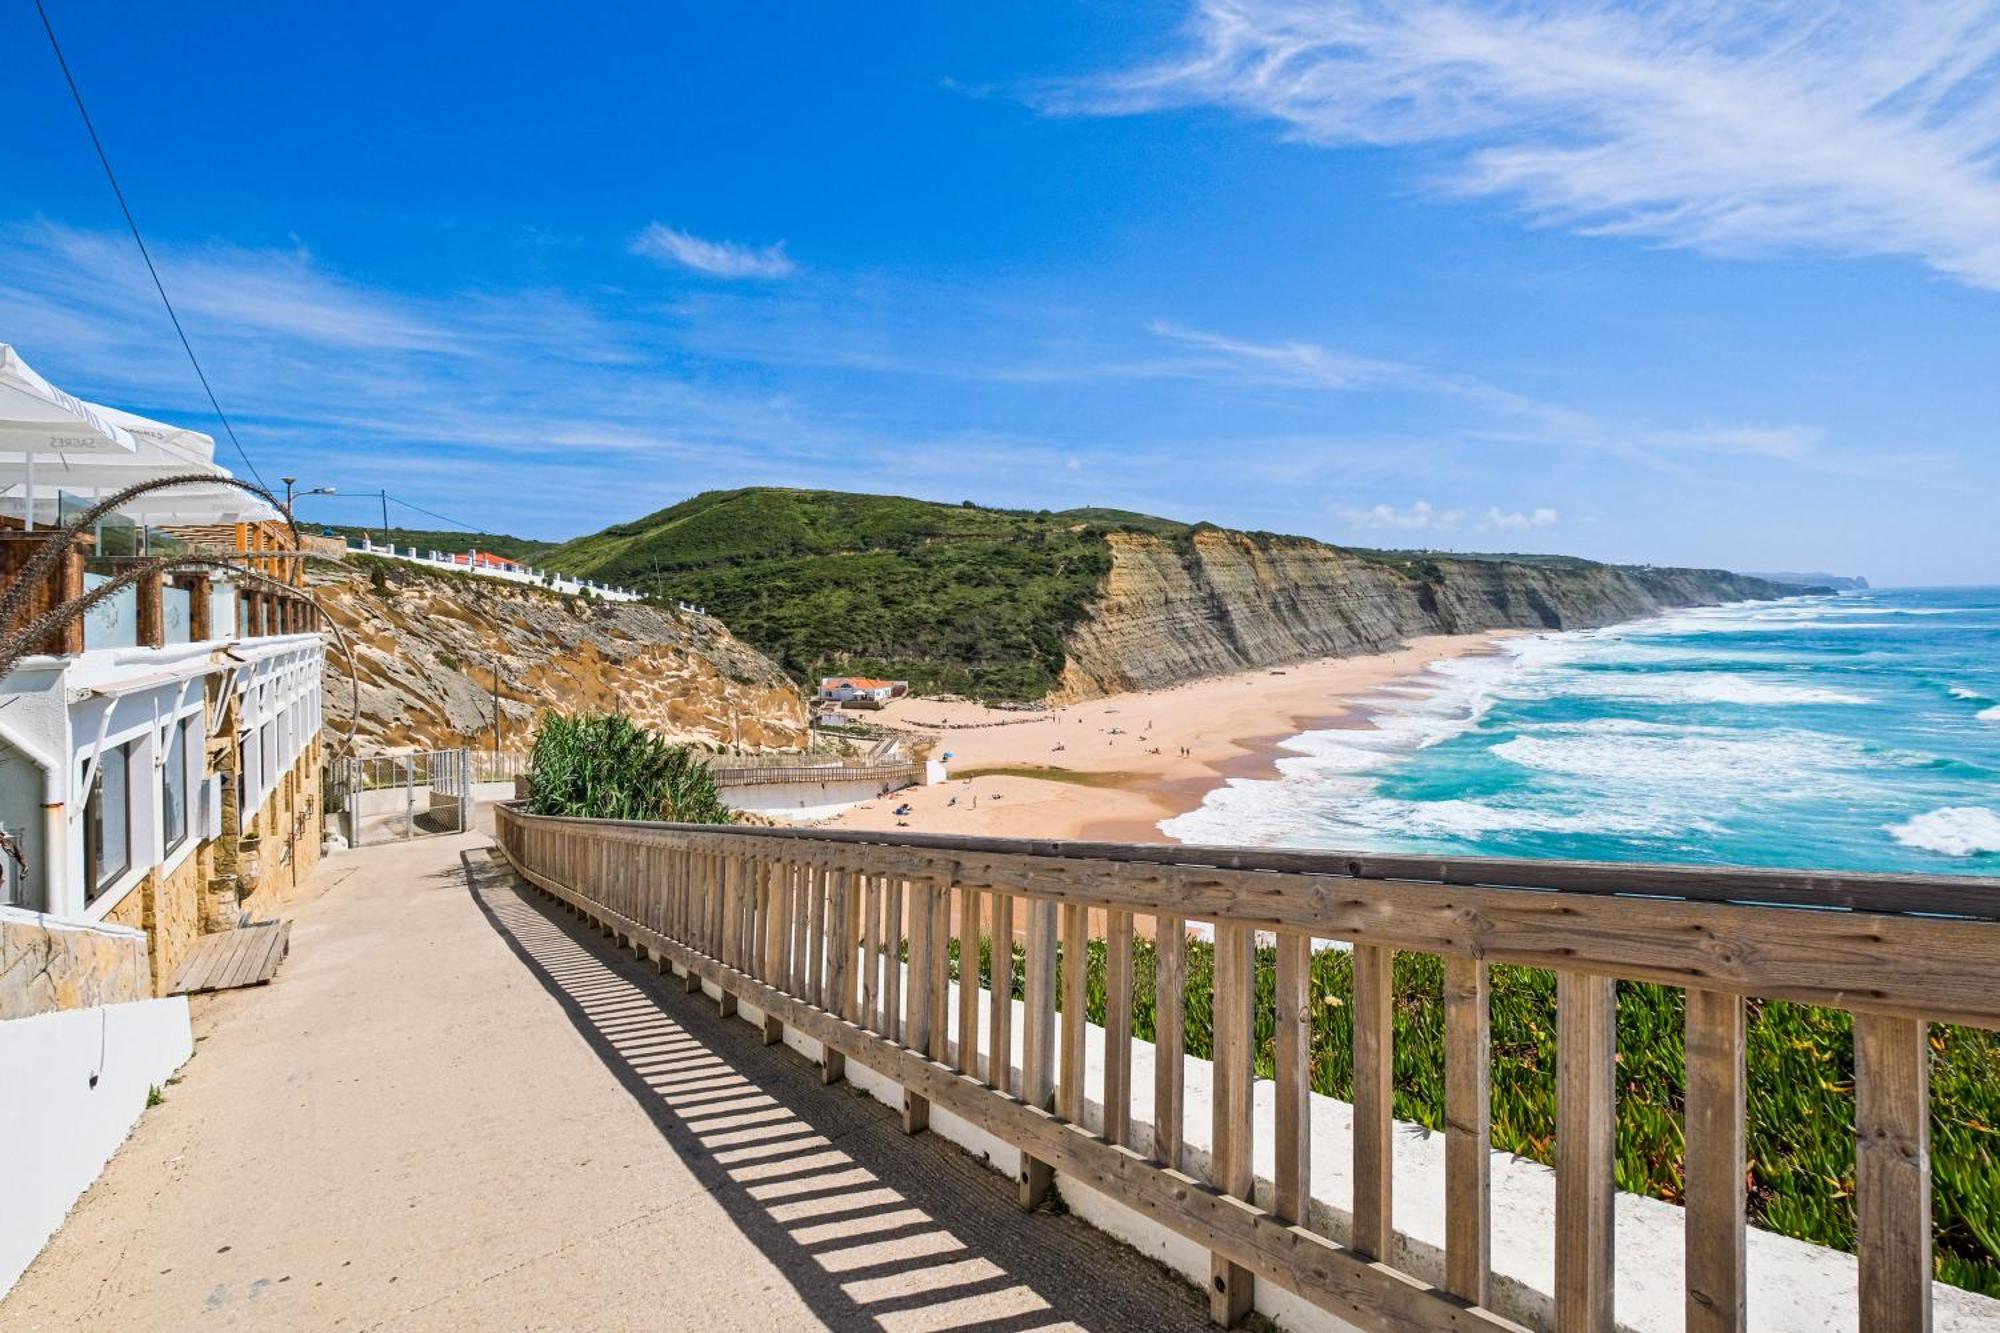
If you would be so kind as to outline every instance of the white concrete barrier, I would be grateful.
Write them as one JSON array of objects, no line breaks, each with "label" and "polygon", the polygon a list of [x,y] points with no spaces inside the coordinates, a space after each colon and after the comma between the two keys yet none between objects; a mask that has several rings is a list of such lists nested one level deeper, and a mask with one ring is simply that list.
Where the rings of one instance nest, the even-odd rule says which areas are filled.
[{"label": "white concrete barrier", "polygon": [[187,1000],[179,996],[67,1010],[0,1022],[0,1136],[6,1157],[0,1172],[0,1297],[9,1292],[127,1136],[147,1106],[149,1090],[161,1086],[193,1054]]}]

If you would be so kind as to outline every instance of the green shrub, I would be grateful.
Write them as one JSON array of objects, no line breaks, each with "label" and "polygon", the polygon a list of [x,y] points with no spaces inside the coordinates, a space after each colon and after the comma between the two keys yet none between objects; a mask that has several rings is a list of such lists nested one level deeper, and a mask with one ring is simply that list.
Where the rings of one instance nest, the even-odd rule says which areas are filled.
[{"label": "green shrub", "polygon": [[552,713],[546,716],[536,732],[528,781],[528,809],[531,814],[603,819],[646,820],[718,824],[734,822],[733,813],[722,803],[713,773],[691,746],[670,744],[622,714],[568,716]]}]

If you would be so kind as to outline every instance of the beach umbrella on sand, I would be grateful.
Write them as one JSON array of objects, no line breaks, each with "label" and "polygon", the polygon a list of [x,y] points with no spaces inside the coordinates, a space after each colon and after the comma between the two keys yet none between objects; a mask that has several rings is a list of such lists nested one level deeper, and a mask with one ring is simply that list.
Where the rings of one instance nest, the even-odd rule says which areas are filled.
[{"label": "beach umbrella on sand", "polygon": [[49,455],[65,458],[82,455],[132,455],[138,447],[135,437],[96,407],[56,388],[27,366],[10,344],[0,344],[0,452],[23,456],[27,529],[34,528],[35,474],[37,457]]}]

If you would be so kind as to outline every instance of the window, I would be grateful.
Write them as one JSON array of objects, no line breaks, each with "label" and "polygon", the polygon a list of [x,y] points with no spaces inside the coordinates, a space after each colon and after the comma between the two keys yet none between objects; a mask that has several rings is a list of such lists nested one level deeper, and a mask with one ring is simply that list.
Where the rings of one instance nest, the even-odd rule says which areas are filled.
[{"label": "window", "polygon": [[275,786],[282,767],[279,756],[279,743],[277,723],[273,720],[265,722],[260,729],[261,766],[259,771],[258,794],[259,803]]},{"label": "window", "polygon": [[165,851],[171,853],[187,839],[189,829],[188,784],[188,736],[194,719],[184,719],[173,728],[161,777],[162,793],[161,801],[163,845]]},{"label": "window", "polygon": [[130,744],[105,749],[95,773],[84,810],[84,867],[86,902],[93,901],[130,867],[130,777],[131,749]]}]

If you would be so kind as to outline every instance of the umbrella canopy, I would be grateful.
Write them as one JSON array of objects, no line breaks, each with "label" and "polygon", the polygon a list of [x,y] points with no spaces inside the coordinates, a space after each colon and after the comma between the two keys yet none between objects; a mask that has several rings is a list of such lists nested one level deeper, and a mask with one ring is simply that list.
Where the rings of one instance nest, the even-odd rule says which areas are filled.
[{"label": "umbrella canopy", "polygon": [[253,494],[230,486],[188,485],[147,493],[119,507],[119,513],[139,522],[153,526],[168,526],[177,524],[248,523],[283,520],[281,511]]},{"label": "umbrella canopy", "polygon": [[94,403],[85,403],[112,424],[123,428],[143,447],[149,444],[165,445],[205,466],[213,463],[215,450],[214,437],[201,432],[158,421],[116,408]]},{"label": "umbrella canopy", "polygon": [[104,416],[103,410],[56,388],[25,364],[11,345],[0,343],[0,450],[26,454],[132,454],[138,445],[128,430]]}]

